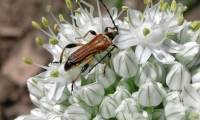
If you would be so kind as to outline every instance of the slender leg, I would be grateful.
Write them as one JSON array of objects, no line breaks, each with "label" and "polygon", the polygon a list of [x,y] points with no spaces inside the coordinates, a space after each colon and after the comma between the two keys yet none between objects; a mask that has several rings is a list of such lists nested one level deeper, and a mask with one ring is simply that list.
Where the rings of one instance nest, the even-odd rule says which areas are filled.
[{"label": "slender leg", "polygon": [[85,72],[93,60],[94,58],[94,56],[90,57],[88,61],[82,68],[80,72],[75,79],[71,82],[72,84],[71,89],[71,93],[73,90],[73,85],[76,81],[77,79],[78,81],[79,76],[80,78],[81,73]]},{"label": "slender leg", "polygon": [[103,76],[105,77],[106,66],[107,67],[109,65],[111,57],[111,53],[109,51],[107,55],[109,59],[107,61],[104,67]]},{"label": "slender leg", "polygon": [[[93,35],[97,35],[95,31],[91,30],[90,30],[82,37],[84,38],[90,33]],[[82,39],[80,38],[74,38],[77,39]]]},{"label": "slender leg", "polygon": [[71,48],[79,46],[83,46],[85,44],[79,44],[71,43],[73,44],[69,44],[64,47],[61,53],[59,62],[58,61],[52,62],[54,63],[60,63],[61,64],[62,63],[62,59],[64,52],[66,48]]},{"label": "slender leg", "polygon": [[89,70],[89,72],[98,64],[108,56],[109,53],[110,55],[112,50],[113,52],[114,48],[118,47],[114,45],[113,48],[110,49],[107,54],[102,57],[93,67]]}]

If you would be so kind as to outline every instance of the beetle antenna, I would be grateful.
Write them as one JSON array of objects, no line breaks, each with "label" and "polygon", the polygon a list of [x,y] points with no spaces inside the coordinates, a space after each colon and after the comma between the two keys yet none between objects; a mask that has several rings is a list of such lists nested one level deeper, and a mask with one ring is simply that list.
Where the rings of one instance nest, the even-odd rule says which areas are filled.
[{"label": "beetle antenna", "polygon": [[118,30],[117,26],[116,26],[114,21],[108,9],[104,3],[103,4],[102,0],[99,0],[105,8],[109,15],[113,23],[115,28],[116,28],[118,34]]}]

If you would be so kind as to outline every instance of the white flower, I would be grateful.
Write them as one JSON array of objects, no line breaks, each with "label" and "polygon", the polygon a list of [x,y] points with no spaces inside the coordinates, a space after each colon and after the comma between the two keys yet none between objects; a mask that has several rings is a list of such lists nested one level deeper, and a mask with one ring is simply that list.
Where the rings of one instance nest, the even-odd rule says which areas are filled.
[{"label": "white flower", "polygon": [[[142,15],[139,11],[129,9],[127,13],[127,15],[129,19],[129,23],[130,33],[128,34],[122,34],[116,37],[113,42],[116,45],[121,49],[130,48],[128,47],[135,46],[136,44],[136,48],[135,52],[139,63],[141,64],[146,62],[152,54],[153,54],[156,59],[161,62],[165,64],[169,64],[173,63],[174,59],[174,57],[169,53],[176,53],[183,49],[183,46],[166,37],[167,32],[168,33],[173,33],[173,34],[178,32],[184,27],[184,23],[179,26],[178,23],[178,13],[176,12],[162,11],[158,10],[161,9],[158,3],[150,8],[147,7],[142,17],[140,16]],[[126,42],[125,43],[127,44],[120,44],[122,43]]]}]

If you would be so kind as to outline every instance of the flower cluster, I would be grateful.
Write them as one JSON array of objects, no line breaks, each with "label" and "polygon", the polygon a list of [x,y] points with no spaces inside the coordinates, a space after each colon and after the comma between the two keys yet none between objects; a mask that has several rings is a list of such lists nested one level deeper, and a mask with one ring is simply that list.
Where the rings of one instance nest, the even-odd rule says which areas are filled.
[{"label": "flower cluster", "polygon": [[[38,107],[30,111],[30,115],[19,116],[14,120],[109,120],[107,119],[127,120],[200,120],[200,57],[199,53],[200,35],[200,21],[189,22],[184,19],[183,13],[187,8],[174,0],[169,4],[163,0],[153,6],[152,0],[144,0],[146,7],[143,13],[125,6],[122,7],[122,11],[118,13],[118,9],[114,7],[109,10],[110,14],[102,15],[101,13],[99,0],[96,0],[98,13],[98,17],[94,17],[93,13],[96,9],[90,4],[83,0],[76,0],[79,7],[73,13],[72,4],[70,0],[66,0],[66,3],[71,12],[72,23],[67,22],[62,15],[59,15],[60,21],[50,12],[50,7],[47,7],[47,11],[50,13],[57,23],[54,27],[58,34],[54,34],[47,19],[42,16],[42,24],[51,32],[46,32],[37,22],[33,21],[32,24],[36,29],[40,30],[50,37],[49,43],[45,43],[37,36],[36,43],[50,52],[53,56],[53,60],[47,67],[33,62],[30,58],[24,57],[24,62],[28,64],[34,64],[47,70],[46,71],[28,79],[27,84],[30,94],[30,100]],[[70,55],[80,47],[66,49],[62,52],[64,47],[71,43],[86,44],[96,36],[89,34],[85,35],[88,31],[92,30],[99,34],[105,34],[104,28],[109,27],[114,27],[113,20],[117,26],[119,34],[113,39],[112,44],[118,47],[112,51],[110,63],[106,68],[105,75],[104,70],[105,63],[110,60],[108,58],[102,59],[107,51],[97,54],[87,70],[78,78],[74,85],[74,90],[71,89],[71,83],[77,76],[80,72],[85,62],[67,71],[64,70],[64,63]],[[128,13],[123,20],[119,19],[123,11]],[[88,70],[98,63],[91,71]],[[83,8],[83,4],[90,9]],[[63,63],[56,62],[62,59]],[[113,31],[111,28],[109,32]],[[102,60],[99,64],[99,60]]]}]

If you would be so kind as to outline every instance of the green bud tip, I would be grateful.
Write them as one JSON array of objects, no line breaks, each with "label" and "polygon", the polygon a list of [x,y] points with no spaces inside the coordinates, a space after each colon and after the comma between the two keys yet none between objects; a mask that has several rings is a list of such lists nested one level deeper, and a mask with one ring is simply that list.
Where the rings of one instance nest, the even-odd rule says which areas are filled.
[{"label": "green bud tip", "polygon": [[42,47],[44,43],[43,42],[41,38],[37,37],[36,38],[36,43],[40,46]]},{"label": "green bud tip", "polygon": [[41,26],[37,23],[38,22],[32,21],[32,25],[35,29],[40,30],[41,30]]},{"label": "green bud tip", "polygon": [[122,6],[122,10],[128,10],[129,7],[127,6]]},{"label": "green bud tip", "polygon": [[177,11],[176,10],[177,5],[176,0],[173,0],[171,4],[171,9],[170,7],[171,11],[175,12],[173,11]]},{"label": "green bud tip", "polygon": [[59,14],[59,16],[60,22],[64,21],[64,18],[62,14]]},{"label": "green bud tip", "polygon": [[55,31],[59,31],[59,28],[58,24],[54,24],[54,29]]},{"label": "green bud tip", "polygon": [[49,12],[51,7],[49,4],[46,8],[46,12]]},{"label": "green bud tip", "polygon": [[168,7],[168,3],[166,2],[162,5],[161,10],[161,11],[165,11]]},{"label": "green bud tip", "polygon": [[181,26],[184,22],[184,20],[185,22],[184,17],[179,17],[178,20],[178,25]]},{"label": "green bud tip", "polygon": [[54,38],[50,38],[49,41],[49,43],[53,45],[57,45],[58,44],[58,40]]},{"label": "green bud tip", "polygon": [[31,59],[27,57],[23,57],[23,60],[25,63],[30,65],[33,64],[32,60]]},{"label": "green bud tip", "polygon": [[70,9],[73,7],[72,4],[71,0],[65,0],[67,7]]},{"label": "green bud tip", "polygon": [[50,24],[48,20],[44,17],[42,17],[42,22],[44,26],[45,27],[51,26],[50,25]]},{"label": "green bud tip", "polygon": [[50,76],[53,77],[58,77],[59,73],[58,71],[51,71]]},{"label": "green bud tip", "polygon": [[143,31],[144,36],[147,36],[150,32],[151,31],[147,28],[144,28]]},{"label": "green bud tip", "polygon": [[38,81],[33,78],[32,81],[34,84],[38,84]]}]

